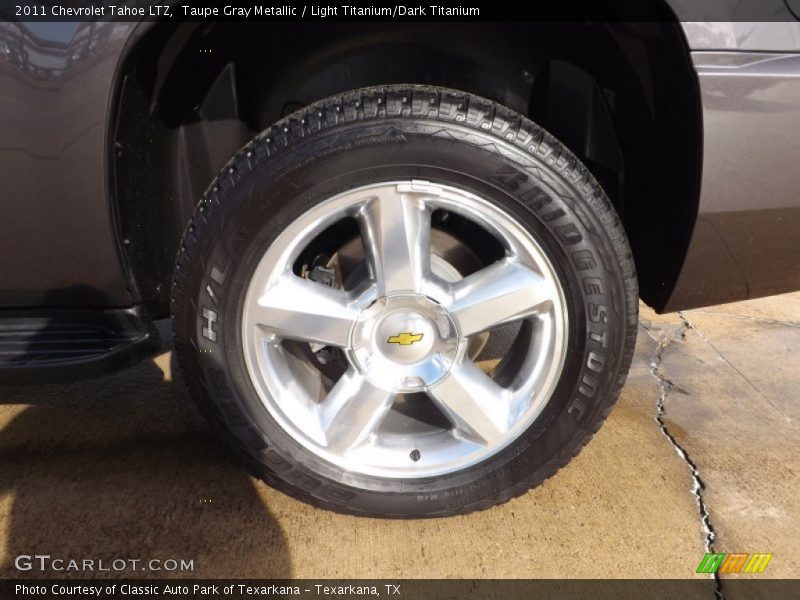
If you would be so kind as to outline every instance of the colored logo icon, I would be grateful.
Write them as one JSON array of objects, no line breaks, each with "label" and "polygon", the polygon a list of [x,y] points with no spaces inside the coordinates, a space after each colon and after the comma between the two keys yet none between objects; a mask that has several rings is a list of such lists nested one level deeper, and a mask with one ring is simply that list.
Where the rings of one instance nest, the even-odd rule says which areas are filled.
[{"label": "colored logo icon", "polygon": [[733,553],[729,554],[723,553],[706,553],[695,573],[704,573],[709,574],[718,573],[762,573],[766,568],[773,555],[772,553],[756,553],[752,554],[744,553]]},{"label": "colored logo icon", "polygon": [[405,346],[413,344],[422,340],[424,334],[420,333],[415,334],[408,332],[402,332],[397,335],[391,336],[387,339],[387,343],[397,344]]}]

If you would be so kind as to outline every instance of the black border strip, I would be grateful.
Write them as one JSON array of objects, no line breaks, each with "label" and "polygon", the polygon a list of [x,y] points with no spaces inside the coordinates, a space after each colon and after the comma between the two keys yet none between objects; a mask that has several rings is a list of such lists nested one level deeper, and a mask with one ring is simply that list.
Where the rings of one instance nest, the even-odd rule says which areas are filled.
[{"label": "black border strip", "polygon": [[[226,2],[210,0],[0,0],[0,21],[36,22],[115,21],[239,21],[268,22],[307,21],[311,22],[428,21],[631,21],[645,22],[686,21],[727,21],[798,22],[796,14],[800,14],[800,0],[562,0],[543,2],[530,1],[513,3],[481,0],[433,0],[407,1],[390,4],[376,0],[313,1],[291,0],[280,3],[269,3],[256,1]],[[131,12],[122,17],[110,7],[124,7]],[[248,11],[247,16],[225,10],[225,6]],[[364,9],[363,14],[356,14],[351,7]],[[323,11],[320,7],[337,9]]]}]

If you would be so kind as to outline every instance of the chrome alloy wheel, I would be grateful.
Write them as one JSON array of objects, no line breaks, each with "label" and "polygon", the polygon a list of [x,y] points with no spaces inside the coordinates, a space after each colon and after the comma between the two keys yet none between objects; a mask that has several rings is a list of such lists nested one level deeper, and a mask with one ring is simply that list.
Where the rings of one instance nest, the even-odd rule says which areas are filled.
[{"label": "chrome alloy wheel", "polygon": [[[404,180],[354,188],[320,203],[289,224],[268,248],[251,277],[242,311],[242,341],[249,376],[267,411],[294,440],[319,457],[351,473],[387,478],[422,478],[454,472],[484,460],[504,448],[529,427],[545,407],[557,383],[565,359],[567,316],[563,291],[549,260],[530,232],[510,214],[485,199],[451,186]],[[299,256],[323,233],[342,219],[355,219],[365,265],[345,284],[333,286],[301,276],[295,267]],[[432,216],[437,210],[452,213],[487,232],[501,244],[504,256],[465,275],[435,251]],[[478,363],[471,341],[511,328],[513,340],[500,357]],[[322,349],[339,349],[345,366],[339,378],[326,377],[308,357]],[[305,344],[306,354],[291,351],[290,342]]]}]

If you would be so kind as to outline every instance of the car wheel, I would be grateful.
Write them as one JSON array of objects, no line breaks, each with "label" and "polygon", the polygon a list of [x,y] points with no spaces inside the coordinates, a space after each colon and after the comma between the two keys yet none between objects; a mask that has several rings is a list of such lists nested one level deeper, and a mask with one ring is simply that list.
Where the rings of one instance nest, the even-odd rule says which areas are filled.
[{"label": "car wheel", "polygon": [[258,476],[295,497],[325,508],[356,514],[408,517],[452,515],[485,508],[517,496],[554,474],[584,446],[612,408],[630,365],[636,333],[637,289],[634,265],[622,226],[608,198],[585,167],[553,137],[526,118],[494,102],[457,91],[418,86],[390,86],[352,91],[315,103],[271,126],[237,154],[208,189],[185,233],[175,270],[173,308],[176,348],[185,378],[203,410]]}]

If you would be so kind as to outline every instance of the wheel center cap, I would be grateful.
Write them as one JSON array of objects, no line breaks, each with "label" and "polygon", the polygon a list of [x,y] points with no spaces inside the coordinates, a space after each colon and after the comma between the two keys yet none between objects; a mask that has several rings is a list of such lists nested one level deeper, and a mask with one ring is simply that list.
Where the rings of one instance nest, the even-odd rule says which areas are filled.
[{"label": "wheel center cap", "polygon": [[386,314],[380,319],[376,329],[377,333],[376,346],[381,353],[388,359],[399,364],[412,364],[425,359],[435,347],[439,334],[435,325],[427,316],[412,309],[399,308]]},{"label": "wheel center cap", "polygon": [[420,391],[440,380],[449,370],[458,353],[459,340],[455,324],[445,309],[439,304],[427,297],[409,294],[381,298],[362,312],[351,333],[351,345],[349,352],[353,362],[377,387],[396,392],[409,392]]}]

